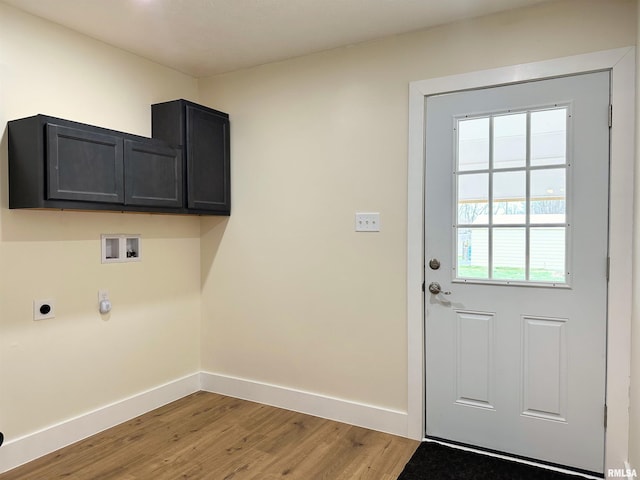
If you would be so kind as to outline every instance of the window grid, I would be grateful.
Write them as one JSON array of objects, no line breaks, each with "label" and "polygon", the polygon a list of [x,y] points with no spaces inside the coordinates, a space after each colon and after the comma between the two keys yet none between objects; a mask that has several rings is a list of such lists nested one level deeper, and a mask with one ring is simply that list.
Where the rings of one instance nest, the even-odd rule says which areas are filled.
[{"label": "window grid", "polygon": [[[569,112],[567,106],[559,107],[521,111],[509,111],[504,113],[473,117],[467,116],[456,120],[456,167],[454,172],[456,203],[454,225],[456,249],[454,265],[454,278],[458,280],[480,282],[484,280],[494,283],[530,283],[567,284],[568,273],[566,267],[568,255],[567,246],[569,224],[568,219],[569,208],[568,201],[568,172],[567,137]],[[564,162],[560,164],[556,163],[532,165],[532,138],[531,113],[561,109],[564,113]],[[562,278],[550,280],[531,279],[531,232],[533,228],[563,229],[563,237],[564,261]],[[532,221],[532,205],[533,199],[531,173],[537,171],[554,171],[564,171],[564,222],[548,222]],[[495,167],[495,118],[526,113],[524,165],[513,167]],[[521,172],[525,172],[524,213],[524,222],[495,224],[495,173]],[[525,242],[524,249],[524,279],[496,279],[494,266],[495,252],[494,232],[501,229],[524,229]],[[464,169],[460,167],[460,144],[459,135],[461,122],[467,120],[488,118],[488,168]],[[486,223],[460,223],[459,207],[460,203],[459,188],[461,177],[486,173],[488,184]],[[461,276],[458,262],[460,237],[458,233],[463,229],[485,229],[487,234],[487,271],[485,277]]]}]

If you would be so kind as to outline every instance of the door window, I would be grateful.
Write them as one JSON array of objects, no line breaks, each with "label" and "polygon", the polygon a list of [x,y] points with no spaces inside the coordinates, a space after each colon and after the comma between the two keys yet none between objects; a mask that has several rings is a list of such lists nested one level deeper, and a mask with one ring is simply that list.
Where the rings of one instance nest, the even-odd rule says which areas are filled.
[{"label": "door window", "polygon": [[568,105],[549,108],[474,116],[467,116],[456,119],[456,167],[454,172],[457,214],[454,220],[456,251],[454,280],[500,283],[540,283],[552,286],[564,286],[569,283],[568,258],[568,189],[567,128],[570,114]]}]

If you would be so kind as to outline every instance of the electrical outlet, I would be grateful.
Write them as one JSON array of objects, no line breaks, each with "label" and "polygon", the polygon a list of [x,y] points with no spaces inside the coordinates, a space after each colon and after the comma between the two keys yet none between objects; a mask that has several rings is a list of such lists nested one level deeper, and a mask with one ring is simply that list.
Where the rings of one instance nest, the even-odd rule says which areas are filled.
[{"label": "electrical outlet", "polygon": [[380,214],[376,212],[377,213],[355,213],[355,232],[380,232]]},{"label": "electrical outlet", "polygon": [[55,318],[55,306],[53,300],[33,300],[33,320],[39,320],[50,319]]}]

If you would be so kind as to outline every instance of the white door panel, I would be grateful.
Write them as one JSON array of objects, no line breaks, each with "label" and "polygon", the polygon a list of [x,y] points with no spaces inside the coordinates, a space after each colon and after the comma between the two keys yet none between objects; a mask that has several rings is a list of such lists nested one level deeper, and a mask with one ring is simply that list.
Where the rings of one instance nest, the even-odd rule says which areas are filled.
[{"label": "white door panel", "polygon": [[[426,285],[436,281],[447,294],[425,293],[426,331],[426,435],[595,472],[603,472],[606,332],[609,126],[609,71],[534,82],[427,97],[426,122],[425,259],[438,258],[440,269],[425,268]],[[560,133],[553,124],[566,117],[566,132]],[[504,124],[505,115],[511,115],[512,132]],[[477,133],[467,119],[479,119]],[[459,212],[475,209],[472,216]],[[512,133],[519,128],[526,134]]]}]

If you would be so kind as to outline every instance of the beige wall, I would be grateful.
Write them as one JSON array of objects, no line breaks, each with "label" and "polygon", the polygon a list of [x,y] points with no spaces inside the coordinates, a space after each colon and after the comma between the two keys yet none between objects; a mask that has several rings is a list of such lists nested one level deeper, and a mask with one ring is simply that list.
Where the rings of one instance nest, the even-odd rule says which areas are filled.
[{"label": "beige wall", "polygon": [[[181,97],[197,99],[197,84],[193,79],[0,4],[0,201],[0,428],[10,440],[199,370],[200,289],[199,218],[104,213],[8,210],[6,121],[41,113],[144,135],[150,134],[150,103]],[[105,266],[100,263],[100,233],[142,233],[143,262]],[[37,322],[32,321],[32,300],[55,298],[57,313],[56,319]],[[98,288],[109,289],[114,307],[110,316],[99,316],[97,305]]]},{"label": "beige wall", "polygon": [[[408,85],[410,81],[632,45],[636,42],[635,1],[604,1],[576,0],[547,4],[340,49],[201,80],[201,100],[232,114],[233,213],[228,222],[202,220],[203,280],[202,363],[205,370],[405,411],[407,407],[406,274]],[[353,229],[355,211],[380,211],[382,230],[380,234],[357,234]]]},{"label": "beige wall", "polygon": [[[205,370],[405,411],[407,407],[406,270],[407,91],[409,81],[636,44],[636,1],[571,0],[487,17],[196,81],[188,77],[0,4],[0,201],[0,426],[9,440],[190,373]],[[8,211],[6,121],[42,113],[144,135],[150,134],[149,104],[178,97],[188,98],[230,112],[232,120],[233,215],[228,219],[78,212]],[[142,233],[144,262],[127,265],[99,264],[99,234]],[[635,357],[632,462],[640,464],[640,361]],[[378,234],[354,234],[352,217],[355,211],[380,211],[383,231]],[[41,322],[32,321],[32,299],[55,298],[58,318]],[[96,304],[98,288],[109,288],[115,308],[109,317],[100,317]]]}]

